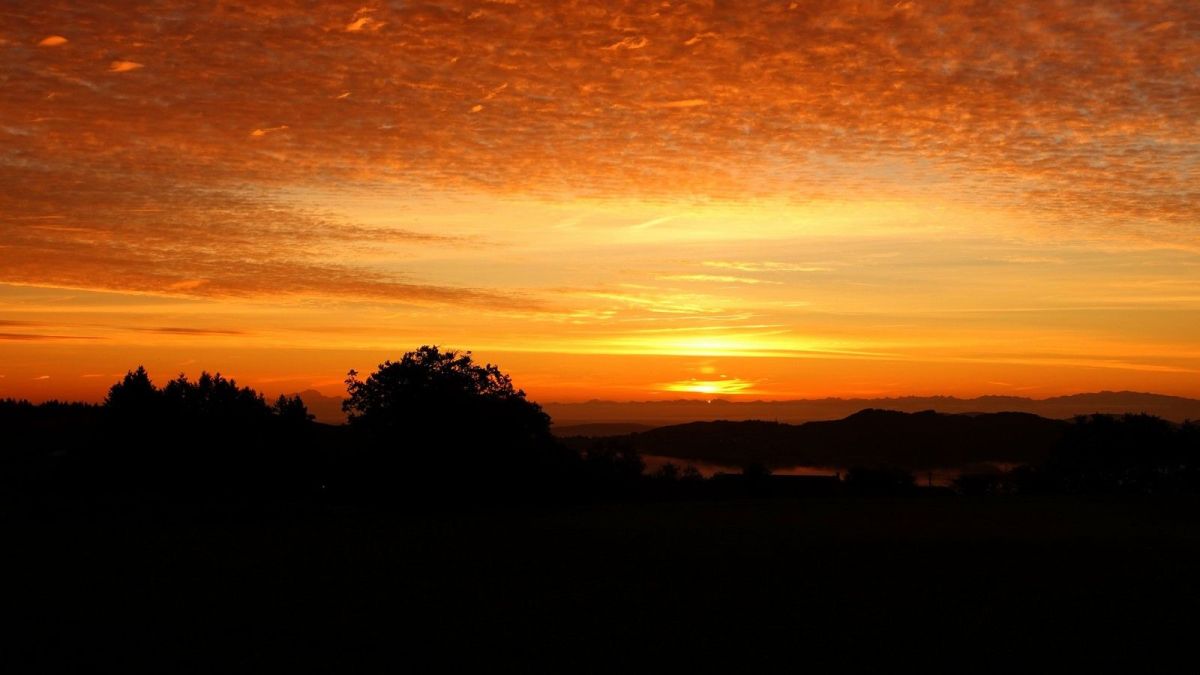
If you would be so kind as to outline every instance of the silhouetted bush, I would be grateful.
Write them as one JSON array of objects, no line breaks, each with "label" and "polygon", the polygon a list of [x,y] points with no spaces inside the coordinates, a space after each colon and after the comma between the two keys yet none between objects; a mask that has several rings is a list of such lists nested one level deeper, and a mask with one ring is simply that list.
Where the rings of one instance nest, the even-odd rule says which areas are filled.
[{"label": "silhouetted bush", "polygon": [[80,449],[92,446],[98,442],[105,411],[98,405],[49,401],[36,405],[24,400],[0,399],[0,490],[4,497],[41,498],[62,492],[67,488],[64,479],[71,461]]},{"label": "silhouetted bush", "polygon": [[591,494],[631,494],[638,490],[643,477],[645,465],[642,459],[627,437],[603,437],[592,440],[583,454],[582,478]]},{"label": "silhouetted bush", "polygon": [[960,494],[967,496],[975,496],[994,495],[1002,493],[1005,488],[1004,476],[998,472],[978,472],[976,473],[965,473],[960,475],[953,480],[953,487]]},{"label": "silhouetted bush", "polygon": [[716,496],[709,486],[700,472],[694,465],[688,464],[683,466],[674,462],[666,462],[651,474],[642,478],[644,496],[650,499],[689,499],[712,498]]},{"label": "silhouetted bush", "polygon": [[745,464],[742,468],[741,474],[746,481],[762,481],[771,476],[772,472],[770,468],[762,463],[753,462]]},{"label": "silhouetted bush", "polygon": [[1108,494],[1147,494],[1195,491],[1200,485],[1198,475],[1200,452],[1194,424],[1175,425],[1165,420],[1144,414],[1113,415],[1078,416],[1040,470],[1045,486],[1054,491],[1069,493]]},{"label": "silhouetted bush", "polygon": [[854,467],[849,470],[845,482],[846,487],[854,493],[876,495],[899,495],[911,493],[915,488],[915,480],[912,473],[903,469],[891,467]]},{"label": "silhouetted bush", "polygon": [[679,481],[681,469],[676,463],[668,462],[661,466],[653,475],[654,478],[661,481]]}]

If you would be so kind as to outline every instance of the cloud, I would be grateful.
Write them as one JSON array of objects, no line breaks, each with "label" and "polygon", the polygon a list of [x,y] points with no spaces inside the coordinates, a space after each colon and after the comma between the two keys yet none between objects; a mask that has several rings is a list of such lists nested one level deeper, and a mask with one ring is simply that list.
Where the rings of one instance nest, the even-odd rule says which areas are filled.
[{"label": "cloud", "polygon": [[716,33],[710,32],[699,33],[693,36],[684,42],[684,45],[691,46],[696,44],[705,39],[719,37]]},{"label": "cloud", "polygon": [[999,259],[1001,262],[1013,264],[1046,265],[1054,265],[1066,263],[1065,258],[1052,256],[1011,256]]},{"label": "cloud", "polygon": [[[0,213],[24,213],[24,219],[0,218],[0,240],[7,246],[0,260],[0,282],[57,287],[122,291],[196,297],[334,297],[414,304],[459,304],[538,309],[537,302],[511,293],[419,283],[387,273],[340,263],[326,255],[335,246],[472,246],[460,238],[385,227],[366,227],[310,210],[302,210],[259,195],[179,186],[177,176],[160,172],[87,174],[64,168],[33,170],[0,163],[0,185],[11,179],[27,186],[22,191],[0,189]],[[85,224],[35,228],[27,224],[32,219]]]},{"label": "cloud", "polygon": [[708,100],[695,98],[681,100],[647,104],[647,107],[654,108],[690,108],[708,105]]},{"label": "cloud", "polygon": [[617,305],[642,311],[654,315],[711,315],[723,311],[723,307],[713,302],[712,298],[700,295],[668,292],[657,290],[633,291],[597,289],[576,291],[587,297],[613,302]]},{"label": "cloud", "polygon": [[246,334],[246,331],[236,330],[204,329],[181,327],[156,327],[152,328],[135,328],[132,330],[169,335],[204,336],[241,336]]},{"label": "cloud", "polygon": [[[150,62],[172,64],[118,83],[90,83],[97,55],[76,50],[56,52],[53,67],[30,51],[8,64],[14,75],[0,110],[6,117],[45,119],[16,152],[67,165],[97,153],[95,171],[142,165],[209,183],[291,185],[319,177],[327,185],[374,181],[533,194],[754,197],[765,195],[858,197],[868,194],[947,194],[972,203],[1010,205],[1066,226],[1193,242],[1200,203],[1193,186],[1200,86],[1193,73],[1200,46],[1185,28],[1200,20],[1195,3],[1062,1],[1030,8],[993,4],[867,2],[850,12],[842,2],[805,3],[803,10],[768,0],[751,0],[728,12],[717,5],[682,3],[654,7],[566,0],[552,5],[442,2],[379,5],[333,2],[302,8],[279,0],[223,4],[211,11],[152,0],[131,21],[119,2],[72,3],[49,0],[21,5],[16,16],[49,36],[69,18],[87,40],[135,49],[109,62],[116,73]],[[270,154],[238,144],[236,138],[283,114],[305,123]],[[443,111],[480,105],[482,99],[500,108],[462,127]]]},{"label": "cloud", "polygon": [[201,288],[210,281],[206,279],[185,279],[179,281],[173,282],[166,285],[165,289],[168,291],[180,291],[178,292],[194,291]]},{"label": "cloud", "polygon": [[739,261],[703,261],[703,266],[721,269],[728,269],[746,272],[803,272],[808,273],[832,271],[832,267],[817,265],[809,265],[768,261],[751,262]]},{"label": "cloud", "polygon": [[658,225],[663,224],[675,219],[677,216],[669,215],[648,220],[629,226],[629,229],[634,230],[644,230],[652,228]]},{"label": "cloud", "polygon": [[697,274],[676,274],[674,275],[664,275],[657,277],[660,279],[678,281],[711,282],[720,283],[755,284],[779,284],[781,282],[741,276],[725,275]]},{"label": "cloud", "polygon": [[43,334],[6,333],[0,333],[0,341],[25,342],[58,341],[93,340],[98,340],[103,338],[92,336],[49,335]]},{"label": "cloud", "polygon": [[55,47],[63,45],[69,42],[68,38],[58,35],[50,35],[41,40],[38,44],[38,46],[45,47]]},{"label": "cloud", "polygon": [[361,8],[355,14],[352,20],[345,26],[344,31],[349,32],[375,32],[379,30],[386,24],[369,15],[376,10],[369,8]]},{"label": "cloud", "polygon": [[728,395],[751,394],[756,393],[752,389],[757,383],[732,377],[712,380],[697,380],[693,379],[659,385],[658,391],[686,393],[694,393],[714,395]]},{"label": "cloud", "polygon": [[124,60],[116,60],[111,63],[109,67],[109,72],[116,73],[121,73],[133,71],[144,67],[143,64],[136,62]]},{"label": "cloud", "polygon": [[645,48],[649,44],[649,40],[643,36],[637,37],[626,37],[617,42],[602,48],[603,49],[609,51],[625,49],[628,50],[637,50]]},{"label": "cloud", "polygon": [[265,128],[256,128],[249,134],[253,137],[261,137],[273,133],[289,129],[289,125],[280,125],[280,126]]},{"label": "cloud", "polygon": [[[1200,4],[1175,2],[931,3],[800,3],[748,0],[733,11],[719,3],[472,3],[453,0],[412,3],[329,2],[303,6],[277,0],[199,6],[148,0],[134,13],[117,0],[87,2],[23,2],[9,13],[28,28],[27,42],[71,28],[71,48],[10,50],[0,114],[10,128],[0,166],[0,281],[205,297],[318,296],[409,302],[529,304],[520,294],[429,283],[357,261],[385,247],[401,262],[420,247],[457,244],[414,233],[380,231],[313,211],[292,198],[306,191],[346,194],[365,189],[402,196],[483,192],[503,198],[724,202],[904,199],[923,204],[943,200],[1017,213],[1030,230],[1068,237],[1142,241],[1151,246],[1200,247],[1200,195],[1195,187],[1200,111],[1200,44],[1187,28],[1200,22]],[[726,269],[753,274],[824,271],[823,264]],[[26,216],[61,229],[34,228]],[[96,77],[105,69],[132,77]]]}]

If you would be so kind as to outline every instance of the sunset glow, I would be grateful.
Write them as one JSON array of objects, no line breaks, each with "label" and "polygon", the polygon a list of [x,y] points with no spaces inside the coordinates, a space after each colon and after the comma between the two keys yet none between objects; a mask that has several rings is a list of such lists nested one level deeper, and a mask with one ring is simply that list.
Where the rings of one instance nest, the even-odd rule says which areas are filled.
[{"label": "sunset glow", "polygon": [[662,391],[693,393],[728,396],[750,393],[754,383],[735,379],[721,379],[719,380],[691,380],[680,382],[670,383],[662,387]]},{"label": "sunset glow", "polygon": [[0,26],[5,92],[0,102],[0,397],[99,399],[122,372],[143,363],[157,379],[213,369],[272,394],[310,389],[337,394],[348,368],[366,369],[424,343],[473,350],[478,360],[498,363],[536,400],[1016,394],[1037,397],[1109,388],[1200,395],[1200,3],[1061,0],[1041,3],[881,2],[322,2],[48,2],[10,5]]}]

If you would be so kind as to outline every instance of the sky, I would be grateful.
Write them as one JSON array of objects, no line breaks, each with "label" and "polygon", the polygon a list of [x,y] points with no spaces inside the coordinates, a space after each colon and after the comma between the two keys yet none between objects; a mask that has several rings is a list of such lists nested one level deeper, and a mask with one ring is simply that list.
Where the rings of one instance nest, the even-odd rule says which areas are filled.
[{"label": "sky", "polygon": [[100,399],[117,376],[143,363],[157,380],[215,370],[271,394],[313,389],[336,395],[349,368],[365,372],[424,343],[465,350],[502,368],[536,400],[767,399],[947,394],[1048,396],[1110,388],[1200,396],[1200,3],[1159,0],[676,2],[298,2],[45,1],[0,3],[0,397]]}]

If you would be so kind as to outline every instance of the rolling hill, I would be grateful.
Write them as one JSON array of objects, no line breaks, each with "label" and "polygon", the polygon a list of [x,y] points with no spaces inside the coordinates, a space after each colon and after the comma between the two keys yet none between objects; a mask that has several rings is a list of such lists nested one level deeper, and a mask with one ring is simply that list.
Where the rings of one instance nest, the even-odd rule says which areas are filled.
[{"label": "rolling hill", "polygon": [[542,405],[559,426],[597,423],[628,423],[662,426],[698,421],[725,420],[771,420],[795,424],[810,421],[841,419],[863,409],[881,409],[909,412],[932,410],[945,413],[983,413],[1022,412],[1055,419],[1066,419],[1078,415],[1093,414],[1146,413],[1177,422],[1200,418],[1200,400],[1152,393],[1103,391],[1040,399],[1009,396],[986,396],[966,399],[947,396],[858,399],[833,398],[773,401],[744,401],[684,399],[665,401],[624,402],[595,400],[575,403],[546,403]]},{"label": "rolling hill", "polygon": [[[890,466],[913,470],[964,468],[979,464],[1014,464],[1036,462],[1045,457],[1064,431],[1068,423],[1025,413],[949,414],[930,411],[914,413],[868,409],[839,420],[811,422],[798,425],[760,421],[711,421],[661,427],[624,436],[640,453],[736,467],[758,462],[769,467],[812,466],[847,468],[858,466]],[[571,442],[583,445],[580,438]]]}]

